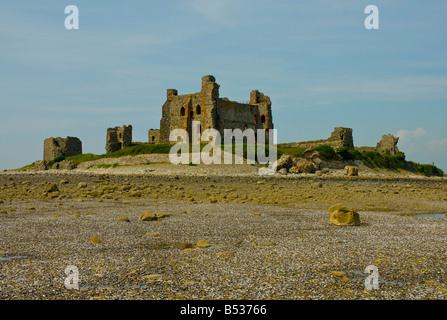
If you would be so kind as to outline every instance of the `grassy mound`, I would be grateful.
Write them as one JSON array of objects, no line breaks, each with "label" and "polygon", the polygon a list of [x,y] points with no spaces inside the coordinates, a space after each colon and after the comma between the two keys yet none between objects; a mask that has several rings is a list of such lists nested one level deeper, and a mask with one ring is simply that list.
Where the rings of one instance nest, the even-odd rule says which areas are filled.
[{"label": "grassy mound", "polygon": [[418,164],[411,161],[407,161],[403,152],[393,155],[382,154],[374,151],[368,151],[350,150],[345,147],[334,149],[326,144],[315,148],[320,154],[323,159],[327,161],[346,160],[360,160],[367,166],[374,169],[374,168],[385,169],[396,171],[404,170],[428,176],[443,176],[445,172],[433,165],[425,164]]}]

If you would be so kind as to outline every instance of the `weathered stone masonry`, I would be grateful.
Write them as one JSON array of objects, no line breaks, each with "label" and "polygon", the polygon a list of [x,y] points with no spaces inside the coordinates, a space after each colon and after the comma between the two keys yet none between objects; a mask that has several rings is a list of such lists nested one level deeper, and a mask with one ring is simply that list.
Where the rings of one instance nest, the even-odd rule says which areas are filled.
[{"label": "weathered stone masonry", "polygon": [[68,157],[77,155],[82,153],[82,144],[81,140],[75,137],[71,137],[63,138],[59,137],[55,138],[51,137],[44,140],[44,144],[43,161],[51,161],[60,156]]},{"label": "weathered stone masonry", "polygon": [[123,125],[122,127],[107,128],[106,149],[106,153],[109,153],[120,150],[131,145],[132,141],[132,125],[127,126]]},{"label": "weathered stone masonry", "polygon": [[169,136],[172,130],[177,129],[183,129],[187,131],[190,137],[192,136],[192,121],[200,121],[200,133],[207,129],[216,129],[223,138],[225,129],[240,129],[243,131],[248,128],[255,129],[266,129],[266,143],[268,143],[268,130],[273,129],[273,124],[270,98],[257,90],[251,91],[249,103],[240,103],[224,98],[219,98],[219,84],[215,83],[215,78],[210,75],[202,77],[202,86],[200,92],[190,94],[178,95],[177,89],[167,89],[167,99],[162,108],[162,117],[160,123],[160,129],[149,129],[148,136],[149,143],[170,143]]}]

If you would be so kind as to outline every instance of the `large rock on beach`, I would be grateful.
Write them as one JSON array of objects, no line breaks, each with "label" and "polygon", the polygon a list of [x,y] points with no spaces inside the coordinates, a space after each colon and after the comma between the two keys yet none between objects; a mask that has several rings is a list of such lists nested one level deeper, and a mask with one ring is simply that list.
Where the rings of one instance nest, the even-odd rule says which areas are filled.
[{"label": "large rock on beach", "polygon": [[359,226],[360,224],[360,219],[359,214],[355,211],[348,208],[340,204],[333,206],[329,208],[330,223],[339,226]]},{"label": "large rock on beach", "polygon": [[345,169],[345,175],[350,176],[358,176],[358,167],[356,166],[345,166],[344,171]]},{"label": "large rock on beach", "polygon": [[34,162],[35,170],[38,171],[43,171],[48,169],[47,162],[43,160],[39,160],[39,161]]},{"label": "large rock on beach", "polygon": [[293,166],[293,158],[289,155],[283,154],[277,161],[277,166],[276,168],[278,171],[284,168],[288,170],[289,168]]}]

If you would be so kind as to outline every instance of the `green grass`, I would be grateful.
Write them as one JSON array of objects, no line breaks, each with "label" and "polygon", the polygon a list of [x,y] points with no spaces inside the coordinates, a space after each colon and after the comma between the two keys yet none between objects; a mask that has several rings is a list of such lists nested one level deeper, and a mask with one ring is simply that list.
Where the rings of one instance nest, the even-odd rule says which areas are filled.
[{"label": "green grass", "polygon": [[[445,172],[433,165],[420,164],[405,160],[405,153],[400,153],[396,155],[388,155],[370,151],[350,150],[344,147],[335,149],[327,145],[323,145],[315,148],[320,154],[321,158],[327,161],[346,160],[360,160],[367,166],[373,169],[385,169],[397,171],[403,170],[407,170],[428,176],[443,176]],[[129,147],[107,154],[97,155],[89,153],[65,158],[59,157],[52,163],[64,160],[73,161],[77,164],[90,161],[107,158],[117,158],[125,156],[134,156],[144,154],[168,154],[174,144],[152,144],[136,143]],[[279,144],[277,147],[277,158],[279,158],[284,154],[296,157],[300,157],[307,148],[299,147],[294,147],[287,144]],[[251,147],[256,149],[257,145],[250,145],[242,144],[243,155],[246,159],[248,152],[248,148]],[[22,168],[14,169],[14,171],[23,171],[35,169],[33,163]],[[117,167],[118,163],[112,164],[101,164],[96,167],[103,168]],[[269,150],[269,146],[265,144],[265,154],[268,158]],[[232,152],[235,153],[236,149],[236,144],[232,144]],[[200,151],[201,149],[209,143],[200,143]],[[224,144],[220,146],[224,151]],[[190,143],[189,149],[192,150]]]},{"label": "green grass", "polygon": [[302,153],[306,150],[306,148],[300,147],[293,147],[289,146],[286,144],[281,144],[277,145],[277,150],[278,158],[279,158],[284,154],[285,154],[296,157],[301,157]]},{"label": "green grass", "polygon": [[444,176],[444,174],[443,170],[440,169],[433,165],[427,164],[423,164],[415,163],[411,161],[409,161],[408,164],[411,168],[411,166],[415,168],[418,173],[421,174],[428,176]]},{"label": "green grass", "polygon": [[89,153],[87,154],[82,154],[66,158],[66,160],[71,160],[78,164],[84,162],[107,158],[117,158],[125,156],[134,156],[144,154],[150,154],[157,153],[168,154],[173,144],[136,144],[129,147],[107,154],[97,155]]},{"label": "green grass", "polygon": [[35,169],[35,165],[34,164],[30,164],[21,168],[13,169],[13,171],[20,172],[29,170],[33,170]]},{"label": "green grass", "polygon": [[374,169],[384,169],[396,171],[407,170],[423,175],[430,176],[443,176],[445,172],[433,165],[421,164],[417,164],[411,161],[406,161],[404,152],[401,152],[395,155],[389,155],[371,151],[366,151],[350,150],[345,147],[335,149],[326,145],[315,147],[325,161],[347,160],[361,160],[367,167]]}]

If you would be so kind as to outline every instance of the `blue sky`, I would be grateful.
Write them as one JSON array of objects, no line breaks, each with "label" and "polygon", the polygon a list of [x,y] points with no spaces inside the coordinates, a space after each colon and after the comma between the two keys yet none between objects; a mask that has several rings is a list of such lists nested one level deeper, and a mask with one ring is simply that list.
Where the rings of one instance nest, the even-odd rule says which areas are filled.
[{"label": "blue sky", "polygon": [[[423,163],[432,163],[447,171],[447,1],[324,0],[280,1],[259,0],[106,1],[16,1],[0,2],[0,169],[18,168],[42,158],[44,138],[74,136],[82,140],[84,153],[104,154],[107,127],[132,124],[134,141],[146,141],[148,128],[158,128],[167,88],[176,88],[180,94],[200,91],[202,75],[214,75],[221,86],[219,95],[238,101],[249,100],[250,90],[257,89],[271,97],[274,125],[278,130],[278,143],[328,138],[334,127],[344,126],[353,128],[355,146],[375,146],[383,134],[391,133],[400,137],[398,148],[407,154],[407,159]],[[380,30],[365,30],[365,7],[371,3],[379,8]],[[80,15],[80,30],[65,30],[66,5],[77,5]]]}]

